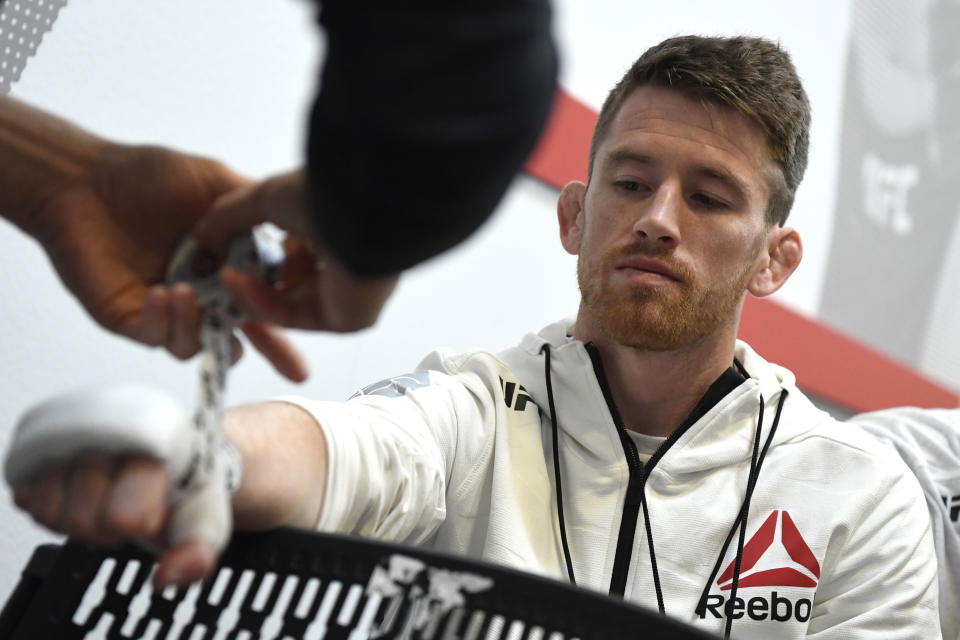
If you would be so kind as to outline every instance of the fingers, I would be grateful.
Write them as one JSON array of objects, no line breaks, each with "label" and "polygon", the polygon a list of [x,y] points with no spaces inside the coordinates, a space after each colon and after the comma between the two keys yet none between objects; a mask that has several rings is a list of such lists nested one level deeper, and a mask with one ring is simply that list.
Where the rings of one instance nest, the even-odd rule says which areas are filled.
[{"label": "fingers", "polygon": [[58,468],[44,474],[35,482],[25,487],[17,488],[17,504],[29,512],[38,523],[54,530],[60,531],[61,513],[63,509],[65,483],[69,468]]},{"label": "fingers", "polygon": [[[149,540],[160,539],[169,516],[168,495],[170,480],[164,464],[158,460],[140,456],[122,459],[103,456],[87,457],[71,466],[62,466],[44,473],[30,483],[16,487],[14,492],[15,502],[41,524],[55,531],[100,544],[110,544],[135,538]],[[216,564],[217,552],[214,543],[201,540],[185,540],[163,554],[154,577],[155,584],[159,589],[172,584],[183,585],[201,579],[210,573]]]},{"label": "fingers", "polygon": [[238,234],[264,222],[271,222],[298,237],[311,238],[312,234],[306,206],[304,180],[302,171],[293,171],[272,177],[254,186],[236,190],[219,198],[208,213],[199,221],[194,230],[194,236],[201,245],[218,246],[225,244]]},{"label": "fingers", "polygon": [[104,456],[94,456],[45,472],[30,483],[15,488],[15,503],[32,515],[37,522],[55,531],[91,541],[106,544],[129,538],[154,538],[160,533],[167,515],[167,495],[170,485],[169,477],[163,463],[157,460],[143,457],[121,459]]},{"label": "fingers", "polygon": [[249,275],[228,267],[221,272],[221,282],[231,293],[236,304],[251,320],[270,323],[291,328],[345,332],[357,331],[373,325],[396,286],[399,276],[388,276],[376,278],[359,278],[329,258],[321,266],[314,260],[311,276],[301,277],[299,282],[283,282],[279,288],[270,288]]},{"label": "fingers", "polygon": [[200,324],[200,311],[194,290],[191,286],[185,283],[176,283],[170,289],[171,320],[167,336],[166,347],[173,355],[181,359],[187,359],[197,353],[200,348],[199,330]]},{"label": "fingers", "polygon": [[250,342],[274,367],[279,373],[294,382],[301,382],[307,379],[309,370],[305,359],[284,334],[274,327],[260,323],[248,323],[243,326],[243,330]]},{"label": "fingers", "polygon": [[207,577],[216,565],[217,551],[212,543],[201,540],[186,540],[171,548],[159,559],[157,568],[153,579],[155,588],[162,589],[171,585],[185,585]]},{"label": "fingers", "polygon": [[[187,284],[179,283],[170,288],[157,286],[149,290],[144,307],[141,337],[146,344],[165,347],[175,356],[182,359],[192,357],[200,348],[199,334],[200,312],[194,291]],[[295,382],[302,382],[308,377],[309,371],[304,357],[280,331],[261,323],[248,323],[243,329],[252,345],[261,352],[280,374]],[[262,317],[264,313],[258,302],[249,303],[250,295],[246,294],[246,303],[239,305],[246,313]],[[243,356],[243,345],[236,337],[231,337],[233,365]],[[271,290],[248,276],[243,276],[244,282],[239,291],[248,291],[250,287],[261,287],[266,290]],[[247,279],[254,284],[246,284]]]},{"label": "fingers", "polygon": [[261,185],[257,184],[241,188],[230,192],[217,199],[211,209],[198,222],[193,231],[194,236],[199,245],[214,247],[225,246],[238,234],[268,220],[267,212],[262,203],[262,194]]},{"label": "fingers", "polygon": [[74,468],[64,487],[60,523],[63,532],[71,536],[86,539],[104,539],[112,541],[106,529],[101,526],[101,520],[110,489],[115,463],[111,458],[99,457],[89,458]]},{"label": "fingers", "polygon": [[[188,286],[177,284],[168,293],[164,292],[157,296],[166,298],[161,303],[154,303],[158,308],[165,303],[169,309],[149,311],[156,318],[167,317],[166,327],[156,327],[156,337],[165,331],[162,341],[174,356],[188,359],[200,349],[199,334],[200,313],[193,292]],[[288,339],[279,331],[259,323],[248,323],[244,328],[244,332],[255,348],[262,353],[280,374],[295,382],[306,380],[309,372],[304,358]],[[233,365],[242,357],[243,347],[239,340],[232,337]],[[239,304],[240,308],[249,313],[254,307],[249,304]],[[258,283],[251,286],[263,286]],[[256,282],[252,277],[247,279]],[[160,325],[159,319],[155,324]]]},{"label": "fingers", "polygon": [[167,493],[170,484],[167,472],[162,463],[156,460],[147,458],[134,458],[127,462],[117,477],[107,498],[103,516],[103,524],[107,531],[118,538],[127,538],[136,537],[150,539],[157,537],[160,533],[164,524],[167,508]]},{"label": "fingers", "polygon": [[227,267],[221,273],[221,282],[230,292],[236,305],[243,311],[246,317],[258,322],[266,322],[290,328],[319,329],[323,328],[321,319],[312,311],[316,309],[316,293],[311,287],[308,293],[314,297],[305,304],[302,296],[298,296],[302,291],[282,291],[269,287],[248,274],[242,273],[231,267]]},{"label": "fingers", "polygon": [[167,288],[158,285],[150,288],[146,296],[141,316],[140,327],[136,338],[149,346],[158,346],[166,344],[170,321]]},{"label": "fingers", "polygon": [[185,283],[178,283],[170,287],[157,285],[150,289],[145,298],[139,327],[134,338],[148,345],[165,347],[171,354],[180,359],[187,359],[196,354],[200,347],[200,311],[195,292],[191,286]]}]

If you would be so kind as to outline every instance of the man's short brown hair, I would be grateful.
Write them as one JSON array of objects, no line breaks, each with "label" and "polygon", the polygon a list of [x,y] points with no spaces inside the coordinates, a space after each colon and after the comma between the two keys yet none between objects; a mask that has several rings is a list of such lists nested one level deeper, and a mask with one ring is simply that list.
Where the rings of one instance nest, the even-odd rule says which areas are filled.
[{"label": "man's short brown hair", "polygon": [[806,168],[809,142],[810,104],[789,55],[774,42],[754,37],[717,37],[683,36],[668,39],[646,51],[633,65],[608,95],[601,109],[591,143],[589,170],[592,177],[595,155],[623,102],[636,89],[642,86],[656,86],[676,90],[696,99],[728,106],[746,115],[762,127],[770,155],[780,168],[777,176],[771,176],[771,193],[766,212],[767,223],[783,225],[791,209],[796,191]]}]

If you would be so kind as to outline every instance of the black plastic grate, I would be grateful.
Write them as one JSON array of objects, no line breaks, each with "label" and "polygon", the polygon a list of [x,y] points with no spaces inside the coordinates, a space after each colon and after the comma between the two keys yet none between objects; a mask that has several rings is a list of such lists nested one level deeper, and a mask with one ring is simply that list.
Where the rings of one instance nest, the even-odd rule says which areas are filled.
[{"label": "black plastic grate", "polygon": [[16,640],[41,638],[128,640],[132,638],[195,640],[272,639],[357,640],[387,638],[426,640],[579,640],[633,638],[705,639],[714,637],[653,612],[593,592],[508,569],[416,549],[355,538],[282,529],[264,534],[236,534],[212,579],[181,589],[154,590],[151,586],[152,557],[135,548],[106,549],[72,541],[63,546],[39,547],[17,590],[0,617],[0,637]]}]

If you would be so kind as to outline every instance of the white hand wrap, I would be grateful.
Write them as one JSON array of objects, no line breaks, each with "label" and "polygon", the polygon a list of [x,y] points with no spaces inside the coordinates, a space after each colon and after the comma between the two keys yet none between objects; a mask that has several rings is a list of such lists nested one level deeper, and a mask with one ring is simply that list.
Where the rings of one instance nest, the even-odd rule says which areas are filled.
[{"label": "white hand wrap", "polygon": [[239,456],[230,445],[220,447],[214,452],[212,468],[198,474],[205,436],[175,400],[154,388],[141,385],[125,384],[111,387],[85,390],[56,397],[37,406],[24,415],[17,425],[5,462],[4,472],[7,482],[14,487],[48,468],[91,454],[146,455],[164,462],[174,482],[170,497],[173,509],[169,532],[170,542],[174,544],[185,539],[204,539],[221,548],[229,538],[231,530],[230,491],[229,480],[240,476]]},{"label": "white hand wrap", "polygon": [[[243,321],[240,313],[219,280],[218,273],[199,275],[195,273],[200,249],[190,236],[179,246],[168,268],[167,282],[188,282],[194,287],[201,307],[201,376],[197,410],[193,419],[188,418],[176,401],[150,387],[127,385],[77,392],[49,400],[26,414],[17,426],[5,465],[6,480],[14,486],[45,469],[92,453],[121,455],[144,454],[164,461],[174,482],[170,497],[173,511],[167,535],[172,545],[189,538],[211,541],[219,551],[228,541],[232,528],[231,493],[239,487],[242,469],[240,457],[222,435],[223,395],[231,359],[233,329]],[[272,284],[284,259],[283,234],[267,224],[233,240],[226,263]]]}]

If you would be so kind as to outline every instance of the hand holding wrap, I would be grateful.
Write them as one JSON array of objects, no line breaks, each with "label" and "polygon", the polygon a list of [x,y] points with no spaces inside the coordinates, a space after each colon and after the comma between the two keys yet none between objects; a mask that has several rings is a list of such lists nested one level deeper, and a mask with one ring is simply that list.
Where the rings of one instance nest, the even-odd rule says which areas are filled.
[{"label": "hand holding wrap", "polygon": [[[240,485],[241,461],[236,451],[222,435],[223,393],[231,360],[233,331],[243,319],[219,281],[218,273],[197,274],[203,258],[196,244],[189,237],[176,253],[168,269],[168,283],[187,281],[194,287],[201,309],[201,370],[198,409],[191,420],[177,402],[155,389],[130,384],[77,392],[54,398],[29,411],[17,426],[5,466],[5,475],[11,486],[23,485],[46,469],[67,464],[89,454],[123,457],[138,453],[164,462],[172,482],[167,495],[171,510],[167,533],[170,546],[189,539],[210,542],[218,552],[228,541],[232,527],[231,493]],[[261,227],[233,242],[225,263],[270,282],[284,258],[281,236]]]}]

